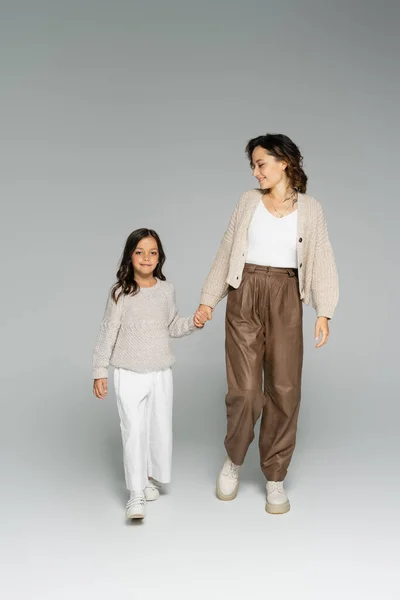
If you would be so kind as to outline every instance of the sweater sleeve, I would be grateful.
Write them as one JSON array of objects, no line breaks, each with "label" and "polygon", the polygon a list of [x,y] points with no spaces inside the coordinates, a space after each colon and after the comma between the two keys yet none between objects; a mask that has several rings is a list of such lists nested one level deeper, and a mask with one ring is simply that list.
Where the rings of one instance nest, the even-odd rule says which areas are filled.
[{"label": "sweater sleeve", "polygon": [[110,293],[106,306],[105,311],[93,352],[92,367],[92,379],[107,378],[110,360],[117,338],[119,330],[121,326],[122,315],[123,295],[121,294],[116,304]]},{"label": "sweater sleeve", "polygon": [[227,295],[229,287],[226,281],[228,276],[230,260],[235,232],[240,201],[239,201],[232,215],[227,229],[224,234],[217,253],[202,289],[200,303],[213,308]]},{"label": "sweater sleeve", "polygon": [[317,317],[323,317],[332,318],[338,302],[339,294],[339,286],[337,269],[333,252],[329,237],[326,223],[321,205],[318,202],[317,209],[316,236],[317,236],[315,255],[311,284],[312,304],[317,313]]},{"label": "sweater sleeve", "polygon": [[168,325],[169,335],[172,338],[179,338],[184,337],[191,334],[197,329],[194,323],[194,315],[187,317],[183,317],[179,316],[178,311],[176,304],[175,293],[174,287],[170,283],[169,312],[169,321]]}]

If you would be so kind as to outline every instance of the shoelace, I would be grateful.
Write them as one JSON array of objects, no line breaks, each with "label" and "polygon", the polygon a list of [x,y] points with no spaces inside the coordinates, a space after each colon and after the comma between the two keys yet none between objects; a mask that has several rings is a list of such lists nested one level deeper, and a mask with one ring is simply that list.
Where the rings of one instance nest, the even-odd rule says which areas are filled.
[{"label": "shoelace", "polygon": [[238,476],[238,466],[231,462],[229,468],[229,472],[228,474],[231,478],[236,479]]},{"label": "shoelace", "polygon": [[283,493],[283,484],[280,482],[268,482],[268,488],[267,486],[268,492],[277,491]]},{"label": "shoelace", "polygon": [[127,508],[128,508],[135,504],[139,504],[140,506],[144,506],[145,502],[145,501],[144,497],[140,495],[141,496],[135,496],[130,499],[127,504]]}]

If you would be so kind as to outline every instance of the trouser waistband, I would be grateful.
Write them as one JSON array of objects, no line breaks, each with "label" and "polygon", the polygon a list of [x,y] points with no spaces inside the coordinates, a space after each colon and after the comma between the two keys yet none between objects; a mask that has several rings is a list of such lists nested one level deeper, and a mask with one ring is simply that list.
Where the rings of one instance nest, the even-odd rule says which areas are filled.
[{"label": "trouser waistband", "polygon": [[247,272],[253,273],[257,271],[274,273],[281,274],[286,274],[291,277],[298,276],[298,268],[291,268],[275,267],[258,265],[246,263],[244,267],[244,271]]}]

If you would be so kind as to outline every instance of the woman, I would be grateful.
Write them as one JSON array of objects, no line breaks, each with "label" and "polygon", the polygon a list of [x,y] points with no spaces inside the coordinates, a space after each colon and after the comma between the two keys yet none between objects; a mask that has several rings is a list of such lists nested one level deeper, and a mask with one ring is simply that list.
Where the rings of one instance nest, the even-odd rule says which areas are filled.
[{"label": "woman", "polygon": [[254,437],[254,425],[262,413],[259,442],[261,468],[267,480],[267,513],[278,514],[289,512],[290,505],[283,483],[294,450],[300,401],[303,350],[302,327],[302,302],[309,304],[311,298],[317,314],[315,329],[316,347],[320,348],[328,342],[330,321],[338,301],[338,278],[333,254],[322,209],[318,201],[306,194],[307,177],[303,170],[301,153],[291,139],[281,134],[267,134],[250,140],[245,150],[260,188],[244,193],[234,211],[209,274],[203,287],[199,309],[211,319],[213,310],[221,299],[228,294],[226,312],[226,361],[228,392],[226,397],[227,431],[225,442],[227,456],[217,481],[217,496],[222,500],[233,500],[237,495],[239,483],[239,467],[243,464],[247,450]]}]

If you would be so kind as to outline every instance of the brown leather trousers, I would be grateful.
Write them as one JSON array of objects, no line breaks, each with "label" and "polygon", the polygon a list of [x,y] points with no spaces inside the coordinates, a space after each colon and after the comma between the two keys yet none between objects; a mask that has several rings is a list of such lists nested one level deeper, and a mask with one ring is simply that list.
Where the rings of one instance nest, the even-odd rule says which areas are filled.
[{"label": "brown leather trousers", "polygon": [[[228,294],[226,314],[226,359],[228,390],[226,398],[227,420],[227,431],[225,446],[228,455],[235,465],[242,465],[249,446],[254,438],[254,426],[262,413],[259,444],[261,469],[269,481],[282,481],[285,477],[295,446],[300,401],[303,354],[302,319],[302,304],[299,293],[297,269],[267,267],[245,264],[242,281],[238,290],[231,288]],[[264,392],[262,382],[264,372]]]}]

